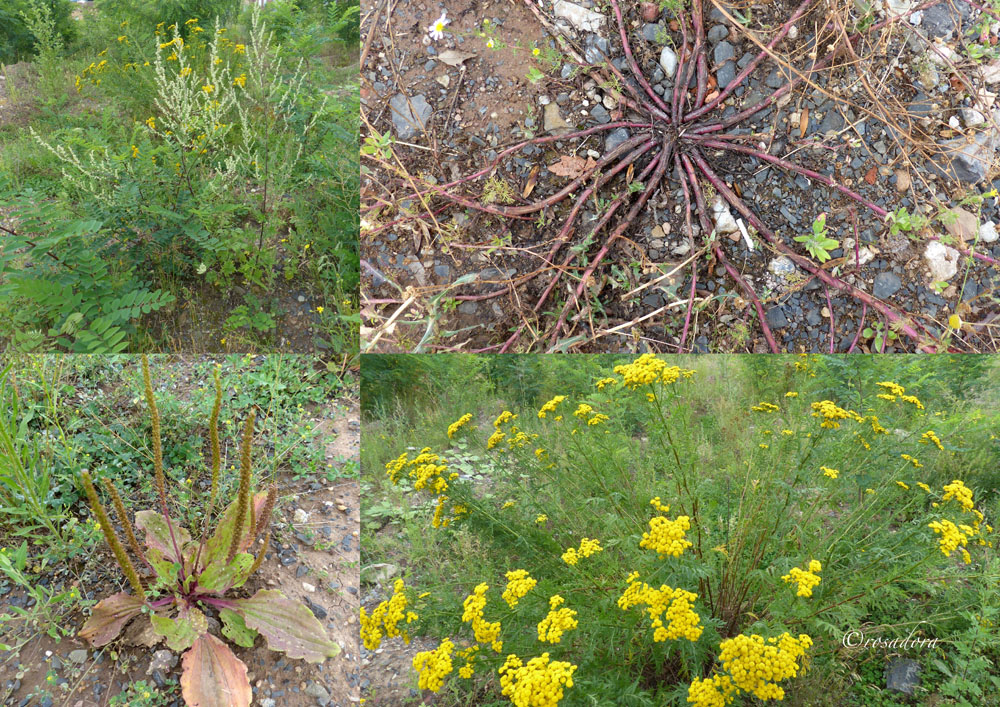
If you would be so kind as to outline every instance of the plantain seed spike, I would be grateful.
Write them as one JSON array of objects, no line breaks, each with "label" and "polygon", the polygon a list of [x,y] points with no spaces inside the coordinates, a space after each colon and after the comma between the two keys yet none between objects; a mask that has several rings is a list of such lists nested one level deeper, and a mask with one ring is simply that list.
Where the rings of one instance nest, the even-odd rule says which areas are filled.
[{"label": "plantain seed spike", "polygon": [[160,426],[160,419],[154,398],[150,375],[148,357],[144,354],[142,358],[142,366],[146,399],[151,416],[154,458],[155,482],[164,514],[167,514],[167,507],[162,457],[162,448]]},{"label": "plantain seed spike", "polygon": [[264,559],[269,546],[270,536],[270,530],[268,530],[265,535],[264,542],[258,554],[247,575],[248,577],[253,575],[260,567]]},{"label": "plantain seed spike", "polygon": [[212,467],[210,501],[210,505],[214,505],[216,498],[218,486],[218,477],[221,464],[220,447],[218,432],[218,420],[221,408],[222,392],[218,366],[214,369],[215,392],[216,394],[210,422],[210,431],[212,462]]},{"label": "plantain seed spike", "polygon": [[277,495],[277,485],[272,485],[269,489],[256,526],[255,537],[262,531],[269,532],[270,519],[273,511]]},{"label": "plantain seed spike", "polygon": [[119,565],[122,569],[135,595],[141,599],[144,595],[144,591],[136,570],[117,536],[103,507],[100,502],[95,488],[88,472],[84,471],[80,473],[85,490],[92,509],[99,522],[103,533]]},{"label": "plantain seed spike", "polygon": [[129,546],[134,554],[145,562],[145,557],[135,536],[131,522],[130,522],[119,494],[109,478],[105,477],[103,480],[105,487],[111,497],[117,515],[120,522],[124,529]]},{"label": "plantain seed spike", "polygon": [[252,446],[255,411],[251,410],[245,424],[241,454],[240,482],[237,503],[237,513],[231,545],[227,557],[227,563],[232,561],[239,549],[244,529],[249,503],[251,475],[250,457]]}]

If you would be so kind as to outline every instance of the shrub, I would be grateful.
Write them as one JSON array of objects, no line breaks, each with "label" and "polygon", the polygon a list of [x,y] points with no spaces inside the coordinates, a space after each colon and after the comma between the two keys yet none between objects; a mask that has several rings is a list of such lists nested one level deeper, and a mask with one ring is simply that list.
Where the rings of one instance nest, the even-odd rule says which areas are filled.
[{"label": "shrub", "polygon": [[50,15],[56,33],[64,44],[73,41],[76,35],[74,23],[71,17],[71,3],[67,0],[0,0],[0,64],[7,64],[30,59],[36,51],[36,46],[43,38],[36,35],[25,19],[25,15],[36,16],[40,13]]}]

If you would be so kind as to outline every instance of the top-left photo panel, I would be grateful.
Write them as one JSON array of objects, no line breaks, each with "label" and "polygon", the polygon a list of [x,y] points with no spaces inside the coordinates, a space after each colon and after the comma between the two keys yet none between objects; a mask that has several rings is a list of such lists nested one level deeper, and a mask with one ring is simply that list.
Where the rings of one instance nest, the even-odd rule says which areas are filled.
[{"label": "top-left photo panel", "polygon": [[152,0],[140,3],[129,0],[0,0],[0,350],[51,352],[309,352],[351,357],[358,351],[359,7],[358,0]]}]

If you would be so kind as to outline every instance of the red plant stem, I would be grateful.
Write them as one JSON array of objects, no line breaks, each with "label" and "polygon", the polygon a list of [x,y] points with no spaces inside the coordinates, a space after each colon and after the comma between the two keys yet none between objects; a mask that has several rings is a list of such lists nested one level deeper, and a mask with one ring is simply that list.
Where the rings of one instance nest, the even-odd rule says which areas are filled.
[{"label": "red plant stem", "polygon": [[852,354],[860,338],[864,327],[864,323],[867,311],[867,304],[863,303],[861,304],[863,305],[860,323],[856,334],[847,352]]},{"label": "red plant stem", "polygon": [[617,0],[611,0],[611,4],[614,11],[619,28],[623,49],[630,66],[637,80],[646,92],[653,100],[656,105],[666,114],[670,110],[659,96],[653,90],[635,61],[627,36],[620,7]]},{"label": "red plant stem", "polygon": [[[756,149],[730,143],[716,142],[713,137],[688,134],[680,136],[694,141],[703,146],[724,150],[728,150],[743,153],[811,178],[839,191],[868,208],[884,220],[891,213],[870,201],[859,194],[841,185],[832,179],[819,173],[791,162]],[[997,260],[985,254],[957,246],[952,246],[967,257],[972,257],[996,266]],[[932,240],[941,240],[936,234],[930,233],[926,236]]]},{"label": "red plant stem", "polygon": [[835,354],[835,328],[834,313],[828,285],[824,284],[824,289],[827,302],[827,308],[829,313],[830,325],[830,353]]},{"label": "red plant stem", "polygon": [[647,98],[643,97],[627,79],[624,75],[613,63],[610,58],[605,55],[607,68],[612,72],[638,103],[636,104],[629,101],[619,94],[621,100],[627,106],[640,111],[646,111],[658,119],[665,122],[670,123],[671,119],[668,115],[651,103]]},{"label": "red plant stem", "polygon": [[[780,353],[780,349],[767,322],[763,307],[753,288],[729,262],[717,240],[712,242],[712,248],[716,257],[723,265],[727,272],[747,294],[754,305],[763,334],[772,353]],[[708,219],[708,209],[706,204],[691,162],[687,155],[681,155],[682,159],[688,174],[688,179],[696,199],[703,230],[707,233],[712,233],[712,225]]]},{"label": "red plant stem", "polygon": [[[551,336],[552,344],[556,342],[569,312],[572,303],[578,300],[583,292],[590,277],[609,251],[611,246],[615,241],[633,221],[659,185],[668,167],[670,147],[669,138],[665,137],[662,150],[650,164],[655,164],[655,170],[644,190],[623,220],[615,229],[595,256],[584,272],[574,293],[574,297],[565,304]],[[604,218],[598,225],[603,225],[608,219]]]},{"label": "red plant stem", "polygon": [[[694,54],[697,66],[697,81],[696,98],[694,104],[696,108],[701,105],[707,93],[707,82],[708,76],[704,26],[702,0],[693,0],[693,10],[692,15],[695,32],[695,45]],[[681,111],[684,106],[680,106]]]},{"label": "red plant stem", "polygon": [[822,183],[841,192],[870,209],[883,219],[888,215],[888,211],[869,201],[859,194],[843,186],[826,176],[791,162],[757,149],[735,144],[719,142],[715,140],[686,135],[704,146],[746,154],[761,160],[770,162],[787,170],[799,173]]},{"label": "red plant stem", "polygon": [[[888,305],[869,294],[831,275],[821,268],[817,267],[811,260],[799,254],[783,243],[743,202],[714,172],[698,152],[694,150],[693,159],[712,184],[726,200],[745,216],[763,238],[775,248],[824,282],[839,290],[847,292],[860,301],[867,303],[887,317],[890,321],[900,322],[902,331],[916,341],[920,342],[920,335],[904,318]],[[920,348],[930,353],[934,353],[934,347],[921,344]]]},{"label": "red plant stem", "polygon": [[[691,218],[691,196],[684,174],[680,158],[675,155],[675,163],[678,173],[678,179],[682,187],[685,203],[685,223],[691,247],[691,252],[694,252],[694,242]],[[692,281],[687,309],[678,351],[682,353],[689,329],[697,283],[697,257],[692,261]]]},{"label": "red plant stem", "polygon": [[[683,122],[690,122],[711,111],[726,99],[756,68],[770,53],[763,49],[726,87],[720,87],[720,94],[710,102],[694,110],[683,117]],[[778,32],[767,45],[769,51],[785,37],[795,23],[804,13],[813,0],[804,0]]]},{"label": "red plant stem", "polygon": [[[556,285],[562,274],[570,263],[576,254],[570,253],[563,261],[562,266],[552,278],[533,308],[535,312],[539,311]],[[599,232],[610,220],[627,198],[627,191],[611,202],[604,214],[593,229],[592,234]],[[501,349],[500,353],[506,353],[519,337],[524,328],[525,324],[522,323],[510,338],[506,341]],[[644,169],[637,178],[640,182],[644,179],[655,169],[658,158],[654,158]]]},{"label": "red plant stem", "polygon": [[[578,197],[562,228],[545,259],[547,262],[551,262],[562,245],[567,242],[578,212],[594,192],[651,149],[655,145],[654,141],[647,139],[645,143],[641,145],[617,164],[613,169],[606,174],[602,174],[594,183]],[[512,283],[506,287],[486,294],[462,296],[454,298],[463,301],[479,301],[501,296],[512,291],[514,284]],[[540,272],[536,272],[520,280],[519,285],[534,278]],[[641,137],[637,140],[645,139]]]},{"label": "red plant stem", "polygon": [[682,41],[679,53],[677,54],[678,62],[674,77],[673,95],[671,107],[673,123],[678,125],[682,114],[681,107],[682,85],[685,92],[690,76],[690,63],[693,59],[693,55],[688,51],[688,43],[687,26],[683,12],[679,10],[677,14],[682,35]]}]

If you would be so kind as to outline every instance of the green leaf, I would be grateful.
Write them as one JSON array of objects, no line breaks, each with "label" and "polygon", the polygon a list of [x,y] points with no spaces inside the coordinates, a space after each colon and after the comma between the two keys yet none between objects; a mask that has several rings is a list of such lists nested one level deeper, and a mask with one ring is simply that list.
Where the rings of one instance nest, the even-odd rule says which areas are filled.
[{"label": "green leaf", "polygon": [[192,608],[181,609],[176,619],[151,614],[151,621],[155,632],[166,639],[166,643],[172,650],[181,652],[191,647],[196,639],[207,632],[208,628],[207,618],[198,608]]},{"label": "green leaf", "polygon": [[[237,517],[237,505],[238,501],[234,500],[226,509],[215,531],[206,543],[204,558],[206,567],[216,561],[225,559],[230,547]],[[249,548],[251,538],[249,538],[249,509],[243,525],[243,537],[237,551],[242,552]],[[259,492],[253,496],[253,502],[255,517],[259,517],[266,497],[266,492]]]},{"label": "green leaf", "polygon": [[341,648],[334,642],[329,640],[323,627],[308,607],[299,602],[288,599],[276,590],[260,590],[251,598],[232,601],[236,611],[244,617],[247,626],[256,630],[265,638],[270,649],[287,653],[290,658],[303,659],[308,662],[321,663],[327,658],[339,654]]},{"label": "green leaf", "polygon": [[240,553],[235,556],[233,562],[227,564],[224,557],[214,561],[198,576],[198,587],[203,591],[221,594],[233,587],[241,585],[247,578],[254,559],[253,555],[246,553]]},{"label": "green leaf", "polygon": [[155,549],[150,549],[146,554],[149,561],[156,573],[158,582],[162,587],[171,587],[177,585],[180,564],[172,561],[164,557],[160,551]]},{"label": "green leaf", "polygon": [[255,630],[247,627],[243,617],[238,613],[230,609],[224,608],[219,612],[222,623],[222,633],[231,640],[238,645],[247,648],[253,648],[255,639],[259,633]]}]

